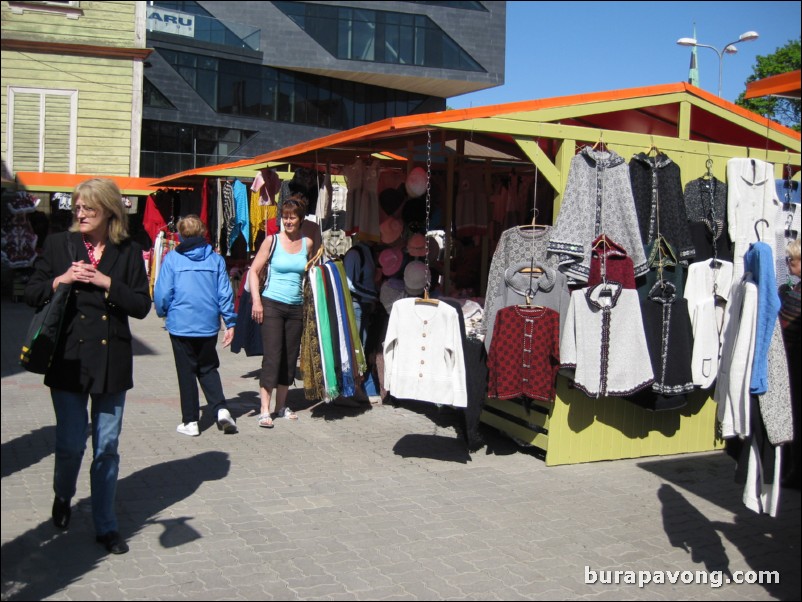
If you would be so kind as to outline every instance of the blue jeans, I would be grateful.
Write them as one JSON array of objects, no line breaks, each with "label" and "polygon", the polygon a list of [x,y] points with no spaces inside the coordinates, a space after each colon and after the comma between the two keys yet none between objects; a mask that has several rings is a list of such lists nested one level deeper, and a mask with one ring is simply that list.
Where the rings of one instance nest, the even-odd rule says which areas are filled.
[{"label": "blue jeans", "polygon": [[[356,300],[352,298],[352,301],[357,327],[363,347],[366,345],[368,330],[370,326],[372,315],[366,312],[363,320],[362,305]],[[372,369],[369,365],[367,373],[362,384],[363,389],[366,395],[371,396],[378,396],[379,393]],[[367,352],[364,354],[367,356]]]},{"label": "blue jeans", "polygon": [[[92,513],[96,534],[101,535],[118,530],[114,507],[119,465],[118,442],[121,431],[124,405],[126,392],[93,394],[91,408],[93,459],[90,471]],[[69,500],[75,495],[77,481],[86,444],[86,432],[88,424],[87,406],[90,394],[51,389],[51,396],[56,416],[56,443],[54,481],[54,491],[57,496]]]}]

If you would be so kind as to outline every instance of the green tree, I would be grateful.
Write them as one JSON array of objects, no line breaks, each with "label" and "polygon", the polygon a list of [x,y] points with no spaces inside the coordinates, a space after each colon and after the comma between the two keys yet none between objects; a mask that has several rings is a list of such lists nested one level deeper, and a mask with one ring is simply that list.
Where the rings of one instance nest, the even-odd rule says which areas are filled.
[{"label": "green tree", "polygon": [[[791,40],[771,54],[766,56],[757,56],[757,63],[753,70],[753,74],[748,77],[745,84],[771,76],[791,71],[798,70],[802,67],[802,44],[801,39]],[[745,100],[745,91],[738,96],[736,104],[761,115],[767,115],[774,120],[800,132],[800,100],[771,97],[764,97]]]}]

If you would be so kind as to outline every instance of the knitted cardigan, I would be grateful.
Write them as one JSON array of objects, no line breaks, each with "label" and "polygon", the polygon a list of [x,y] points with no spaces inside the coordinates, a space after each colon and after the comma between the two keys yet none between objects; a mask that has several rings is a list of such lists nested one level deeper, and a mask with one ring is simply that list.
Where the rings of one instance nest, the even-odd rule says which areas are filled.
[{"label": "knitted cardigan", "polygon": [[[625,249],[605,235],[597,237],[593,242],[591,248],[591,256],[590,273],[587,285],[591,287],[603,282],[604,279],[620,282],[623,288],[636,289],[636,284],[632,259],[627,254]],[[606,243],[598,244],[604,238]]]},{"label": "knitted cardigan", "polygon": [[752,394],[765,394],[768,388],[768,351],[781,305],[775,282],[772,249],[767,243],[758,242],[750,246],[744,257],[745,269],[752,274],[758,290],[757,315],[754,357],[750,388]]},{"label": "knitted cardigan", "polygon": [[738,436],[747,436],[750,432],[750,421],[751,417],[749,384],[751,379],[752,366],[754,354],[754,339],[757,314],[757,288],[750,274],[746,274],[742,280],[733,287],[732,297],[725,314],[723,343],[718,377],[713,397],[718,404],[717,417],[722,426],[722,437],[727,438]]},{"label": "knitted cardigan", "polygon": [[[559,314],[559,324],[561,333],[567,312],[571,294],[569,289],[566,276],[552,268],[535,262],[535,267],[540,267],[543,271],[542,275],[531,278],[532,305],[536,305],[550,308]],[[498,310],[506,307],[525,303],[527,290],[530,286],[530,275],[519,271],[523,268],[530,267],[530,262],[521,262],[508,268],[505,273],[503,285],[500,290],[500,294],[492,305]],[[487,332],[484,340],[486,348],[489,352],[495,323],[496,310],[487,322]]]},{"label": "knitted cardigan", "polygon": [[[547,247],[551,234],[552,227],[548,227],[542,230],[513,227],[503,232],[494,252],[489,271],[484,310],[484,319],[479,328],[479,333],[486,334],[488,322],[492,324],[497,306],[497,302],[504,279],[504,274],[508,267],[515,264],[534,261],[551,267],[555,267],[555,259],[547,256]],[[489,341],[485,349],[489,349]]]},{"label": "knitted cardigan", "polygon": [[649,245],[661,234],[676,251],[679,260],[685,264],[694,257],[695,251],[689,232],[679,166],[663,153],[651,157],[644,153],[634,155],[629,165],[632,189],[641,237],[644,245]]},{"label": "knitted cardigan", "polygon": [[564,330],[561,336],[560,349],[561,371],[567,376],[574,379],[574,386],[590,397],[619,396],[631,395],[651,385],[655,381],[644,331],[637,291],[630,289],[623,289],[619,283],[607,283],[613,292],[611,297],[605,298],[600,295],[603,285],[577,290],[572,293]]},{"label": "knitted cardigan", "polygon": [[713,385],[718,375],[720,354],[723,341],[723,328],[726,304],[730,302],[733,268],[732,263],[723,261],[717,270],[712,269],[709,261],[701,261],[690,264],[684,294],[687,301],[693,332],[693,346],[692,361],[693,381],[695,385],[706,389]]},{"label": "knitted cardigan", "polygon": [[396,398],[411,399],[466,408],[467,402],[465,363],[457,310],[444,302],[437,305],[416,305],[416,299],[409,298],[396,301],[393,305],[384,342],[384,387]]},{"label": "knitted cardigan", "polygon": [[667,281],[662,289],[658,284],[655,289],[641,304],[644,328],[655,378],[650,392],[640,396],[649,409],[671,409],[686,405],[686,394],[694,390],[691,365],[693,343],[691,327],[686,300],[680,297],[672,283]]},{"label": "knitted cardigan", "polygon": [[674,285],[677,296],[682,297],[684,292],[686,268],[680,262],[673,248],[668,243],[668,249],[664,251],[658,247],[658,243],[654,242],[648,245],[646,249],[647,261],[650,269],[644,276],[639,279],[637,288],[641,302],[647,299],[654,286],[661,279],[665,282],[670,282]]},{"label": "knitted cardigan", "polygon": [[[730,237],[734,243],[734,256],[735,278],[740,279],[744,272],[743,257],[752,242],[758,242],[758,233],[761,240],[768,241],[773,245],[775,240],[776,223],[781,207],[776,192],[773,165],[756,159],[735,158],[729,160],[727,164],[728,196],[727,212]],[[764,218],[769,225],[761,224],[756,227],[756,221]]]},{"label": "knitted cardigan", "polygon": [[[792,401],[789,368],[783,343],[780,324],[776,323],[768,351],[768,387],[766,393],[759,396],[759,407],[770,443],[774,445],[790,442],[794,439]],[[793,369],[799,369],[798,365]]]},{"label": "knitted cardigan", "polygon": [[733,255],[732,243],[729,237],[727,214],[727,185],[715,178],[706,178],[702,177],[688,183],[685,188],[685,204],[690,235],[695,249],[695,260],[700,261],[714,257],[731,262]]},{"label": "knitted cardigan", "polygon": [[602,233],[613,239],[622,246],[633,260],[635,277],[645,273],[647,267],[633,199],[628,167],[624,159],[613,151],[597,151],[587,146],[572,159],[562,205],[548,244],[548,251],[556,255],[561,270],[571,278],[583,282],[588,282],[590,270],[592,241]]}]

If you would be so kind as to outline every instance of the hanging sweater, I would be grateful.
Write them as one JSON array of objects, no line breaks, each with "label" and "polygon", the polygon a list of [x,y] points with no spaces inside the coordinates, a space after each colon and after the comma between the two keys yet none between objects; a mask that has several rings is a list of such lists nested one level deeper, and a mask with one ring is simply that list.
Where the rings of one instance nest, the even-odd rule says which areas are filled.
[{"label": "hanging sweater", "polygon": [[653,241],[646,248],[647,261],[650,269],[639,281],[638,290],[639,298],[643,301],[647,299],[655,284],[661,280],[672,283],[679,297],[683,297],[685,282],[685,268],[680,262],[672,246],[667,243],[667,249]]},{"label": "hanging sweater", "polygon": [[[773,173],[774,165],[755,159],[735,158],[729,160],[727,164],[728,196],[727,212],[730,237],[734,243],[734,256],[735,278],[739,279],[744,273],[743,258],[751,243],[756,242],[760,239],[774,244],[780,202],[777,197]],[[756,225],[758,219],[764,219],[769,223]]]},{"label": "hanging sweater", "polygon": [[750,398],[749,385],[751,377],[755,346],[754,342],[757,313],[757,288],[750,274],[746,274],[740,283],[733,287],[732,299],[728,305],[725,317],[723,342],[719,372],[713,397],[718,404],[717,416],[722,426],[722,437],[748,436],[750,429]]},{"label": "hanging sweater", "polygon": [[772,248],[765,243],[759,242],[750,246],[744,257],[745,269],[752,274],[758,290],[757,313],[754,358],[750,388],[752,394],[764,394],[768,388],[768,350],[781,305],[775,282]]},{"label": "hanging sweater", "polygon": [[759,406],[769,441],[773,445],[778,445],[792,441],[794,437],[793,428],[793,416],[789,367],[782,338],[781,326],[776,322],[768,350],[768,387],[766,393],[759,396]]},{"label": "hanging sweater", "polygon": [[662,152],[652,158],[644,153],[638,153],[631,160],[629,166],[632,189],[642,241],[645,246],[654,242],[658,235],[662,235],[676,251],[679,261],[686,264],[694,256],[695,251],[688,227],[688,222],[682,189],[680,167]]},{"label": "hanging sweater", "polygon": [[509,399],[522,396],[553,403],[555,394],[555,380],[560,361],[559,350],[559,315],[554,310],[543,307],[530,307],[508,306],[500,309],[497,313],[496,330],[487,360],[489,375],[487,395],[491,397],[502,399]]},{"label": "hanging sweater", "polygon": [[[484,310],[484,321],[480,327],[479,332],[486,335],[488,322],[492,324],[494,315],[497,309],[497,300],[500,296],[500,290],[503,284],[505,271],[512,265],[533,260],[549,266],[555,266],[554,259],[547,256],[547,245],[550,237],[551,227],[540,230],[514,227],[503,232],[494,252],[489,271]],[[490,341],[486,341],[485,348],[489,350]]]},{"label": "hanging sweater", "polygon": [[[542,274],[530,278],[529,274],[519,271],[525,268],[530,267],[531,263],[521,262],[509,267],[505,272],[503,285],[500,291],[500,296],[494,301],[493,306],[499,309],[513,305],[525,304],[527,291],[531,288],[531,304],[549,308],[558,313],[561,332],[570,301],[570,292],[565,275],[548,266],[535,262],[535,266],[543,270]],[[493,314],[487,323],[487,333],[485,337],[485,343],[488,349],[491,346],[496,314]]]},{"label": "hanging sweater", "polygon": [[693,332],[693,346],[692,361],[693,381],[696,386],[707,389],[715,382],[718,374],[721,349],[723,342],[723,328],[726,309],[731,294],[733,267],[731,262],[720,261],[720,266],[715,270],[708,260],[690,264],[684,295],[687,301]]},{"label": "hanging sweater", "polygon": [[574,386],[590,397],[621,396],[631,395],[651,385],[654,379],[644,332],[637,292],[631,289],[623,289],[619,283],[608,283],[613,292],[611,297],[601,296],[603,285],[577,290],[572,293],[560,347],[561,371],[574,380]]},{"label": "hanging sweater", "polygon": [[591,265],[588,286],[592,287],[606,280],[618,281],[626,289],[636,289],[634,270],[632,259],[628,256],[625,249],[605,235],[601,235],[593,241],[591,249]]},{"label": "hanging sweater", "polygon": [[663,288],[659,284],[641,304],[644,329],[655,379],[650,391],[643,391],[639,398],[639,403],[648,409],[659,410],[674,409],[686,405],[686,395],[694,389],[691,365],[692,349],[693,345],[691,327],[686,300],[680,297],[672,282],[666,282]]},{"label": "hanging sweater", "polygon": [[590,271],[592,241],[602,233],[618,242],[632,259],[636,278],[647,271],[646,260],[640,235],[629,175],[629,169],[624,159],[612,151],[597,151],[587,146],[572,159],[562,206],[548,244],[548,252],[556,254],[560,270],[571,278],[587,283]]},{"label": "hanging sweater", "polygon": [[467,407],[466,374],[457,311],[445,303],[436,305],[416,304],[416,299],[408,298],[396,301],[393,305],[384,342],[385,388],[395,397],[463,407]]},{"label": "hanging sweater", "polygon": [[695,260],[700,261],[714,257],[731,262],[733,249],[728,231],[727,208],[727,186],[718,179],[701,177],[688,183],[685,189],[685,204],[688,221],[688,225],[695,252]]}]

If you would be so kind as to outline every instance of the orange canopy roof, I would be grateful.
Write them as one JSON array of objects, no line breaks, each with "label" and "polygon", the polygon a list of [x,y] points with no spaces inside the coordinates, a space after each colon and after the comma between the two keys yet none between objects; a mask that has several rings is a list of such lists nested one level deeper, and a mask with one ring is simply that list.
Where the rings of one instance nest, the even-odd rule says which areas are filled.
[{"label": "orange canopy roof", "polygon": [[784,73],[772,76],[748,83],[745,95],[746,99],[768,96],[776,96],[785,98],[798,99],[802,96],[802,70],[797,70],[790,72]]},{"label": "orange canopy roof", "polygon": [[[192,177],[203,177],[205,173],[249,165],[264,166],[269,162],[284,161],[307,161],[311,154],[318,150],[355,152],[359,148],[353,145],[370,143],[371,147],[362,150],[370,153],[397,150],[393,148],[381,149],[383,143],[391,147],[390,141],[419,134],[432,127],[442,124],[552,109],[578,106],[604,102],[654,97],[672,94],[685,93],[693,95],[729,112],[757,123],[762,127],[799,139],[799,133],[689,84],[682,82],[678,83],[509,103],[504,104],[390,118],[332,134],[236,162],[189,170],[156,180],[154,184],[166,184],[172,182],[185,182]],[[671,118],[653,108],[648,111],[639,109],[611,113],[593,127],[631,131],[632,119],[651,119],[653,124],[671,125]],[[699,133],[700,139],[715,141],[714,130]],[[707,129],[726,126],[726,121],[716,117],[708,122],[717,124]],[[740,145],[747,146],[751,145],[743,141]]]},{"label": "orange canopy roof", "polygon": [[45,172],[16,172],[17,184],[32,192],[70,192],[80,183],[93,178],[102,178],[109,179],[115,182],[123,195],[144,196],[156,191],[159,187],[151,185],[153,178],[144,178],[125,176],[91,175],[83,174],[72,174]]}]

